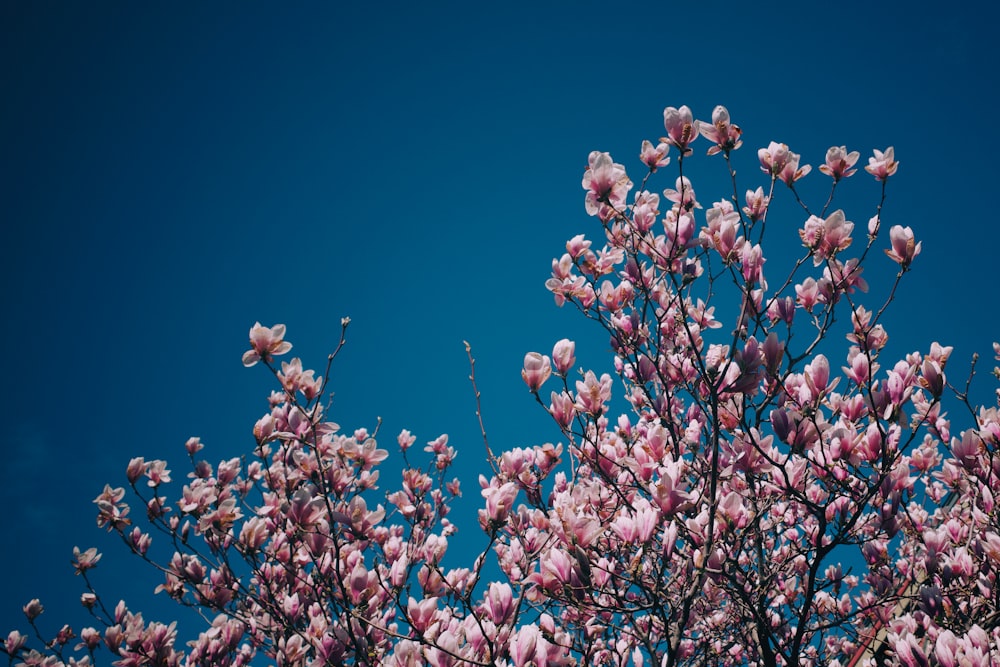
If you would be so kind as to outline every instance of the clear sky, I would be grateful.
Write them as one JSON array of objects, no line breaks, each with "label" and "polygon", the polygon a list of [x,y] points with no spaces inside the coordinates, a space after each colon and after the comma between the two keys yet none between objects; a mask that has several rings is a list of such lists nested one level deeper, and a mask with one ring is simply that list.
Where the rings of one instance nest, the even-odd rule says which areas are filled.
[{"label": "clear sky", "polygon": [[[894,145],[901,167],[891,183],[885,223],[910,225],[924,246],[886,324],[897,354],[927,349],[933,339],[956,347],[948,370],[956,380],[974,351],[986,354],[1000,333],[996,294],[998,227],[990,205],[998,179],[996,7],[960,0],[930,11],[892,2],[791,3],[557,2],[467,3],[293,3],[126,3],[3,2],[0,6],[0,207],[4,367],[0,498],[6,511],[0,632],[25,625],[19,607],[32,597],[42,597],[49,623],[84,620],[77,601],[81,589],[68,564],[74,544],[107,552],[94,577],[112,600],[123,596],[150,619],[169,620],[171,605],[149,603],[159,576],[132,561],[95,527],[92,501],[106,481],[122,486],[129,457],[166,458],[175,472],[174,497],[185,479],[184,441],[200,435],[213,462],[251,451],[250,427],[264,410],[270,385],[263,368],[243,369],[240,360],[251,324],[282,322],[305,364],[320,366],[335,342],[341,317],[352,317],[348,346],[334,368],[334,419],[346,428],[372,427],[381,415],[385,446],[405,427],[425,442],[446,431],[457,448],[468,505],[455,518],[475,542],[476,475],[486,471],[462,341],[472,342],[490,441],[495,450],[558,439],[558,433],[530,398],[519,376],[523,355],[566,337],[579,339],[581,363],[607,367],[606,341],[573,312],[556,309],[544,283],[567,238],[599,230],[584,211],[580,181],[589,150],[605,150],[638,173],[639,142],[663,136],[662,108],[687,104],[704,120],[722,103],[744,129],[743,184],[763,184],[754,153],[771,140],[785,142],[815,168],[802,188],[825,195],[829,180],[816,170],[830,144],[862,152]],[[875,180],[860,172],[841,204],[862,232],[878,196]],[[700,159],[706,175],[694,185],[706,204],[724,195],[721,165]],[[874,287],[895,265],[876,256],[866,275]],[[793,242],[802,215],[780,222]]]}]

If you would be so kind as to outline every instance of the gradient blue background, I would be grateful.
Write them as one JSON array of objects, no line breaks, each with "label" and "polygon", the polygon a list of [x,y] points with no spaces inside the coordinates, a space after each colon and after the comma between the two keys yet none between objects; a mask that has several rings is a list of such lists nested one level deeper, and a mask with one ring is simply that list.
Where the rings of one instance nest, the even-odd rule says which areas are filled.
[{"label": "gradient blue background", "polygon": [[[607,370],[606,339],[572,311],[556,309],[543,284],[567,237],[599,230],[585,214],[580,180],[589,150],[607,150],[639,176],[639,142],[663,136],[662,108],[687,104],[704,120],[722,102],[745,131],[740,185],[763,184],[754,152],[772,140],[785,142],[815,168],[802,189],[824,197],[829,179],[815,171],[832,143],[863,153],[893,144],[902,167],[891,182],[884,223],[911,225],[924,248],[887,321],[894,353],[926,349],[932,339],[955,345],[950,378],[963,375],[969,356],[1000,337],[996,295],[997,237],[996,9],[961,0],[927,13],[896,3],[558,3],[297,3],[293,5],[5,2],[0,7],[0,195],[4,375],[0,494],[5,526],[0,562],[0,631],[25,627],[20,606],[34,596],[45,602],[47,627],[86,620],[77,601],[81,589],[68,564],[73,546],[99,546],[106,554],[94,576],[111,601],[123,596],[150,619],[170,620],[173,607],[151,593],[160,579],[95,528],[92,500],[107,480],[121,486],[130,456],[172,461],[175,497],[187,474],[182,445],[190,435],[201,435],[213,463],[251,450],[250,427],[263,411],[270,384],[264,370],[239,364],[252,322],[286,323],[295,354],[320,367],[336,340],[341,316],[352,317],[348,347],[335,366],[333,418],[349,430],[384,419],[382,441],[393,452],[395,433],[409,427],[421,444],[446,431],[458,449],[466,502],[456,510],[460,556],[478,545],[476,475],[486,471],[462,340],[473,343],[487,427],[495,450],[558,439],[558,434],[527,393],[519,375],[523,354],[568,336],[580,340],[580,362]],[[846,183],[843,204],[862,237],[879,188],[863,171]],[[708,143],[699,141],[696,189],[705,205],[725,194],[720,158],[701,159]],[[796,212],[770,228],[784,231],[792,254],[803,215]],[[874,285],[895,267],[880,254],[865,274]],[[988,400],[990,384],[982,380],[976,394]]]}]

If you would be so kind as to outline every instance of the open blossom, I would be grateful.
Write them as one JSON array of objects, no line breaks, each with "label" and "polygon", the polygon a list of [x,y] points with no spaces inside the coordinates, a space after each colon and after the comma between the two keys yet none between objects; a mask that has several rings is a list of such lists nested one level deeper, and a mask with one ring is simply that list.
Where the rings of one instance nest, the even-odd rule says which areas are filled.
[{"label": "open blossom", "polygon": [[845,146],[834,146],[829,148],[826,154],[825,164],[820,166],[819,171],[832,177],[835,182],[852,175],[857,171],[853,167],[860,156],[859,152],[855,151],[848,153]]},{"label": "open blossom", "polygon": [[589,156],[587,168],[582,179],[582,187],[586,190],[585,207],[588,215],[598,215],[603,221],[611,218],[615,210],[620,210],[624,207],[628,193],[633,185],[627,174],[623,165],[614,162],[608,152],[592,151]]},{"label": "open blossom", "polygon": [[92,547],[81,553],[79,547],[73,547],[74,560],[73,564],[76,574],[80,574],[96,566],[102,555],[98,552],[96,548]]},{"label": "open blossom", "polygon": [[854,224],[846,220],[843,210],[837,209],[825,220],[813,215],[805,223],[799,233],[804,245],[813,251],[814,264],[818,266],[823,259],[832,259],[839,251],[847,248],[852,242],[851,234],[853,230]]},{"label": "open blossom", "polygon": [[686,105],[679,108],[667,107],[664,111],[664,125],[668,136],[662,140],[676,147],[685,155],[690,154],[691,150],[687,147],[699,136],[699,126],[693,119],[691,110]]},{"label": "open blossom", "polygon": [[896,173],[898,165],[894,158],[894,149],[891,145],[885,151],[873,150],[874,156],[868,159],[869,163],[864,169],[875,176],[876,180],[881,181]]},{"label": "open blossom", "polygon": [[729,111],[723,105],[717,105],[713,111],[711,123],[696,121],[702,135],[716,144],[708,149],[707,154],[714,155],[720,152],[728,153],[733,150],[737,149],[743,144],[740,138],[742,130],[736,125],[730,123]]},{"label": "open blossom", "polygon": [[921,242],[914,243],[914,237],[912,229],[909,226],[905,227],[898,225],[894,225],[890,230],[890,237],[892,249],[886,249],[885,252],[889,257],[901,265],[903,269],[907,269],[913,260],[921,251]]},{"label": "open blossom", "polygon": [[244,366],[251,367],[261,360],[269,363],[274,355],[286,354],[292,347],[291,343],[283,340],[285,332],[285,324],[278,324],[270,328],[262,326],[258,321],[251,329],[249,334],[251,349],[245,352],[242,358]]},{"label": "open blossom", "polygon": [[799,167],[800,155],[789,151],[787,161],[778,174],[778,179],[782,181],[791,188],[793,183],[811,172],[811,165],[805,165]]},{"label": "open blossom", "polygon": [[767,148],[758,149],[758,158],[760,162],[762,171],[769,174],[776,179],[782,180],[786,185],[790,186],[797,180],[808,174],[811,170],[811,166],[807,165],[799,167],[800,155],[790,151],[786,144],[771,141]]},{"label": "open blossom", "polygon": [[669,164],[670,159],[667,155],[669,148],[669,144],[665,142],[661,142],[654,147],[652,143],[648,140],[644,140],[641,145],[640,160],[649,167],[650,171],[654,171]]}]

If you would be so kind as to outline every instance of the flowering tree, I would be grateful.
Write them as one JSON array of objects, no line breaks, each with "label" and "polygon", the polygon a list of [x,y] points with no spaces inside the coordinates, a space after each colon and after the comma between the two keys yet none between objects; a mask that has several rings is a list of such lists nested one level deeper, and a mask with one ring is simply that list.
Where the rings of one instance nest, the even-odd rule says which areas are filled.
[{"label": "flowering tree", "polygon": [[[859,153],[832,146],[819,170],[832,180],[830,196],[818,210],[801,201],[795,184],[812,170],[785,146],[776,142],[757,151],[764,184],[740,193],[730,155],[742,146],[741,131],[718,106],[710,123],[694,120],[688,107],[664,110],[665,139],[641,143],[642,181],[630,202],[633,181],[608,153],[592,152],[582,183],[600,248],[582,234],[569,240],[546,285],[559,305],[573,306],[610,335],[614,375],[577,367],[574,342],[558,340],[550,355],[527,353],[521,375],[533,396],[551,414],[564,442],[487,453],[490,475],[482,475],[479,526],[489,540],[486,550],[460,567],[445,567],[445,554],[456,529],[447,516],[460,485],[449,476],[454,454],[445,435],[428,442],[425,468],[410,462],[415,437],[405,430],[396,438],[404,470],[389,494],[380,492],[380,465],[389,454],[365,428],[346,435],[326,415],[327,381],[344,335],[320,377],[297,360],[275,361],[291,349],[282,326],[253,326],[244,365],[264,365],[280,384],[253,430],[257,447],[245,458],[208,464],[197,437],[187,442],[192,478],[172,501],[165,494],[172,478],[165,462],[134,458],[125,471],[132,496],[146,509],[141,521],[130,510],[125,489],[106,486],[97,499],[98,522],[163,573],[157,590],[203,613],[209,625],[188,647],[176,646],[176,626],[147,622],[123,603],[106,604],[91,585],[89,572],[101,559],[96,550],[75,551],[75,567],[87,584],[82,599],[98,626],[43,633],[37,599],[23,608],[40,644],[13,630],[2,647],[14,663],[33,665],[89,664],[103,656],[115,665],[246,665],[261,659],[281,665],[820,665],[881,664],[1000,665],[1000,513],[993,499],[1000,485],[1000,412],[971,405],[967,384],[953,389],[943,373],[952,348],[934,343],[899,360],[885,359],[884,312],[922,249],[910,227],[882,225],[886,186],[898,169],[892,148],[875,152],[865,168],[882,186],[863,238],[855,242],[855,224],[831,205],[840,183],[855,174]],[[767,220],[778,196],[801,208],[800,253],[783,266],[765,253]],[[684,170],[699,136],[730,178],[722,198],[703,209]],[[882,248],[898,270],[882,296],[869,302],[862,269]],[[969,416],[968,427],[954,434],[941,402],[948,397]],[[662,197],[647,189],[673,160],[678,174]],[[169,558],[153,558],[153,538],[166,542]],[[765,280],[765,258],[780,268],[780,279]]]}]

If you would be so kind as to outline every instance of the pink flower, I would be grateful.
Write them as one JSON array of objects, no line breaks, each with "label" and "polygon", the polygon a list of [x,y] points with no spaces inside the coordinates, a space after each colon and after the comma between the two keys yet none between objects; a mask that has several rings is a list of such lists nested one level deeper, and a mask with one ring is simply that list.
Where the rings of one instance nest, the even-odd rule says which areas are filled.
[{"label": "pink flower", "polygon": [[485,528],[489,523],[502,524],[507,518],[517,494],[518,488],[515,482],[507,482],[499,486],[489,486],[480,491],[486,501],[485,511],[481,516],[481,523]]},{"label": "pink flower", "polygon": [[860,155],[856,150],[848,154],[845,146],[833,146],[827,150],[825,164],[820,166],[819,169],[822,173],[832,176],[835,182],[854,174],[857,170],[852,168],[857,161]]},{"label": "pink flower", "polygon": [[678,109],[673,107],[667,107],[664,111],[664,125],[668,136],[662,140],[676,147],[685,155],[692,153],[688,146],[699,136],[699,127],[693,119],[691,110],[687,106],[683,106]]},{"label": "pink flower", "polygon": [[532,392],[537,392],[538,390],[551,375],[551,370],[550,361],[548,356],[544,356],[536,352],[530,352],[525,355],[522,373],[522,377]]},{"label": "pink flower", "polygon": [[16,652],[25,646],[27,641],[27,636],[23,635],[17,631],[11,631],[8,635],[4,643],[4,647],[9,656],[15,656]]},{"label": "pink flower", "polygon": [[655,148],[650,141],[644,140],[641,145],[640,160],[649,167],[651,172],[655,172],[659,167],[663,167],[669,164],[670,158],[666,156],[669,150],[669,145],[665,142],[660,142]]},{"label": "pink flower", "polygon": [[506,622],[508,618],[513,614],[514,609],[512,589],[509,584],[494,582],[489,585],[488,590],[484,598],[483,606],[490,620],[499,626]]},{"label": "pink flower", "polygon": [[127,467],[126,475],[129,482],[133,484],[141,477],[145,474],[147,466],[143,458],[144,457],[136,457],[131,459]]},{"label": "pink flower", "polygon": [[81,553],[79,548],[75,546],[73,550],[74,559],[73,566],[78,575],[96,566],[97,562],[101,559],[101,555],[94,546]]},{"label": "pink flower", "polygon": [[567,339],[562,339],[555,344],[552,355],[552,359],[558,373],[565,376],[572,368],[575,362],[575,343]]},{"label": "pink flower", "polygon": [[869,163],[864,169],[875,176],[876,180],[883,181],[897,172],[898,164],[894,159],[894,148],[890,146],[884,152],[877,150],[873,150],[874,156],[868,159]]},{"label": "pink flower", "polygon": [[805,165],[799,168],[800,155],[789,151],[788,154],[788,159],[778,175],[778,178],[784,182],[787,186],[791,187],[793,183],[811,172],[811,165]]},{"label": "pink flower", "polygon": [[559,425],[563,428],[567,428],[574,418],[575,412],[575,406],[572,397],[564,392],[557,394],[554,390],[551,394],[551,403],[549,409],[550,413]]},{"label": "pink flower", "polygon": [[31,600],[21,609],[30,622],[43,613],[44,607],[37,598]]},{"label": "pink flower", "polygon": [[249,335],[251,349],[245,352],[242,358],[244,366],[251,367],[261,360],[271,363],[273,355],[279,355],[287,353],[292,347],[291,343],[283,340],[285,333],[285,324],[279,324],[270,328],[262,326],[258,321],[251,329]]},{"label": "pink flower", "polygon": [[713,111],[711,124],[703,121],[697,121],[701,134],[717,144],[708,149],[707,154],[712,155],[722,152],[728,153],[733,150],[738,149],[742,144],[741,137],[741,130],[737,125],[731,124],[728,110],[724,106],[718,105]]},{"label": "pink flower", "polygon": [[742,209],[753,221],[757,221],[763,218],[766,213],[770,201],[768,196],[764,195],[762,187],[759,187],[754,191],[747,190],[746,195],[747,206]]},{"label": "pink flower", "polygon": [[769,174],[775,178],[780,174],[785,167],[789,157],[789,150],[786,144],[771,141],[766,149],[764,148],[758,150],[758,158],[760,162],[762,171]]},{"label": "pink flower", "polygon": [[411,596],[407,602],[407,615],[411,625],[416,631],[421,633],[427,629],[434,620],[438,610],[437,605],[439,597],[429,597],[418,602]]},{"label": "pink flower", "polygon": [[912,261],[921,252],[921,243],[914,243],[914,236],[912,230],[909,226],[903,227],[899,225],[895,225],[890,230],[890,238],[892,246],[892,250],[886,249],[885,252],[889,257],[901,265],[904,270],[908,269]]},{"label": "pink flower", "polygon": [[596,215],[603,220],[610,220],[616,211],[624,207],[628,193],[633,185],[622,164],[614,163],[609,153],[594,151],[589,155],[587,168],[582,180],[582,186],[587,192],[585,198],[585,207],[588,215]]},{"label": "pink flower", "polygon": [[199,437],[192,437],[187,440],[185,444],[185,448],[188,454],[192,456],[199,451],[205,446],[201,443]]},{"label": "pink flower", "polygon": [[611,398],[612,379],[607,373],[603,374],[599,381],[593,371],[587,371],[584,381],[576,381],[577,397],[577,408],[582,412],[597,416],[603,415],[604,410],[604,403]]},{"label": "pink flower", "polygon": [[812,250],[814,265],[818,265],[825,259],[832,259],[839,251],[847,248],[852,242],[851,233],[855,224],[846,220],[843,210],[837,209],[825,221],[813,215],[808,219],[799,233],[804,245]]}]

